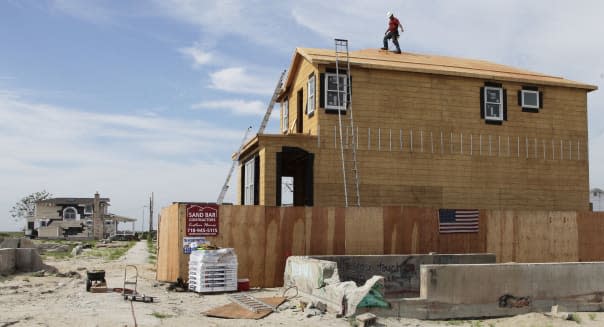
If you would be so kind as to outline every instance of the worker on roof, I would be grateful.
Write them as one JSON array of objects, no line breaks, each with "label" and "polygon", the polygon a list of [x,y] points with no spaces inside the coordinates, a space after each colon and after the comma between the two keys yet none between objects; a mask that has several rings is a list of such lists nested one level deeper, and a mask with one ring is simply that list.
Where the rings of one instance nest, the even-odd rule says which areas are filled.
[{"label": "worker on roof", "polygon": [[397,50],[394,52],[400,54],[401,52],[398,40],[399,36],[398,30],[399,26],[402,33],[404,30],[398,19],[394,16],[392,12],[387,12],[387,16],[389,19],[389,25],[384,37],[382,50],[388,50],[388,39],[392,39],[392,41],[396,47]]}]

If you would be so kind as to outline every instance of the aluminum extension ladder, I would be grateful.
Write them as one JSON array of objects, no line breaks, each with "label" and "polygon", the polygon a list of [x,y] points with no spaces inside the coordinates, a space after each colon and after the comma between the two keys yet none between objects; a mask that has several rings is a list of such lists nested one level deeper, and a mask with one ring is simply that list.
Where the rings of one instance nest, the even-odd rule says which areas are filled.
[{"label": "aluminum extension ladder", "polygon": [[255,313],[257,313],[262,310],[269,310],[274,311],[277,309],[274,307],[269,305],[250,295],[242,293],[238,293],[234,294],[230,294],[226,297],[231,301],[238,304],[243,307]]},{"label": "aluminum extension ladder", "polygon": [[220,205],[222,204],[227,191],[229,187],[230,180],[233,173],[235,167],[238,161],[240,154],[243,149],[246,140],[252,128],[253,127],[249,126],[246,131],[242,140],[242,142],[238,150],[227,175],[225,182],[222,188],[217,200],[217,204]]},{"label": "aluminum extension ladder", "polygon": [[[335,38],[335,45],[336,73],[337,101],[337,107],[345,106],[345,114],[348,114],[348,124],[344,126],[346,135],[346,142],[344,142],[342,120],[342,114],[343,110],[338,110],[339,137],[340,141],[340,152],[341,156],[345,206],[353,205],[360,206],[359,178],[357,160],[358,132],[355,128],[352,107],[351,84],[351,75],[348,45],[348,40]],[[340,66],[346,66],[346,90],[340,90]],[[344,104],[340,104],[342,92],[345,97],[343,98]],[[349,192],[349,184],[354,188]],[[349,201],[349,193],[351,193],[351,197]]]}]

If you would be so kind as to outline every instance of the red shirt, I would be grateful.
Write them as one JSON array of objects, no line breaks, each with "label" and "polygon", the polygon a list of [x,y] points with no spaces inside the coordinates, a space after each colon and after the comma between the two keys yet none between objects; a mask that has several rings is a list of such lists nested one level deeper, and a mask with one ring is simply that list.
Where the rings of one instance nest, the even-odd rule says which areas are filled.
[{"label": "red shirt", "polygon": [[393,16],[389,21],[389,24],[388,31],[395,32],[398,30],[398,27],[400,23],[398,19],[397,18]]}]

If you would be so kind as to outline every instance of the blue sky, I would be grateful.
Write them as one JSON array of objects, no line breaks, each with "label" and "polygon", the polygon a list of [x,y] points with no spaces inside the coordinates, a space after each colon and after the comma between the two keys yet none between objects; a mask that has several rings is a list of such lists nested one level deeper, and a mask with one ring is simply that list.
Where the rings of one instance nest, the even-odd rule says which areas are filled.
[{"label": "blue sky", "polygon": [[[311,0],[284,1],[236,0],[209,1],[177,0],[122,1],[66,0],[5,0],[0,3],[0,151],[0,181],[0,231],[18,228],[8,217],[9,208],[24,195],[44,189],[58,196],[91,196],[96,190],[110,199],[113,213],[139,217],[150,193],[155,191],[157,210],[174,201],[215,201],[230,165],[230,155],[238,146],[248,125],[257,129],[280,72],[289,66],[295,46],[333,48],[333,37],[348,38],[352,49],[379,47],[386,24],[385,12],[393,11],[406,27],[401,42],[404,51],[483,59],[597,85],[604,81],[604,27],[600,20],[604,5],[601,1],[582,1],[579,5],[569,1],[469,0],[447,1],[368,1],[352,0],[344,2]],[[604,187],[604,94],[598,90],[588,96],[590,147],[590,181],[593,186]],[[275,113],[268,131],[276,131],[277,120]],[[232,189],[226,200],[234,201]]]}]

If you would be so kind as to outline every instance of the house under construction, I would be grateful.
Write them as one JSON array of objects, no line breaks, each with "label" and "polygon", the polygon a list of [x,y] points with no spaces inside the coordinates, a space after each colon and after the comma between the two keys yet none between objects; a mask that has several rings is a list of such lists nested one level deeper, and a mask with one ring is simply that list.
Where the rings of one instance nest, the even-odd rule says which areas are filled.
[{"label": "house under construction", "polygon": [[587,93],[596,90],[596,86],[480,60],[407,53],[401,55],[375,49],[368,49],[348,52],[347,40],[336,40],[336,50],[296,48],[285,82],[276,100],[281,104],[281,134],[258,134],[243,146],[239,161],[238,201],[245,205],[279,206],[284,204],[282,191],[284,180],[293,185],[293,206],[372,206],[401,205],[435,207],[468,207],[494,209],[589,210],[587,107]]}]

